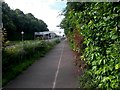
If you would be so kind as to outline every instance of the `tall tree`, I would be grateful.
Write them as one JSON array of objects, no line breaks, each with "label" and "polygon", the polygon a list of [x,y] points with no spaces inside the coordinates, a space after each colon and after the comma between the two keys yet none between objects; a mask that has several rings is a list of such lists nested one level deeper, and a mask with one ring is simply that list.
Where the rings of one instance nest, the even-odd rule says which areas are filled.
[{"label": "tall tree", "polygon": [[34,32],[49,31],[48,27],[47,29],[47,24],[45,22],[34,17],[34,15],[30,13],[26,14],[22,13],[24,12],[19,9],[13,10],[9,7],[7,3],[3,2],[2,4],[3,18],[2,17],[3,24],[5,29],[6,27],[7,35],[8,40],[21,40],[21,31],[24,31],[25,32],[24,39],[34,39]]}]

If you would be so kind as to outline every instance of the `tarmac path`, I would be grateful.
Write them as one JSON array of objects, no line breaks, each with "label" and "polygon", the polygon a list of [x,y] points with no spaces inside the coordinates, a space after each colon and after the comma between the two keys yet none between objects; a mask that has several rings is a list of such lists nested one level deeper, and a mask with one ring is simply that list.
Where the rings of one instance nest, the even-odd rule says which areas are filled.
[{"label": "tarmac path", "polygon": [[51,89],[58,88],[77,88],[78,86],[78,79],[76,75],[75,74],[74,69],[75,67],[73,63],[73,54],[71,50],[68,45],[68,42],[66,40],[62,41],[57,45],[42,58],[39,59],[41,60],[38,60],[26,70],[24,71],[17,77],[5,86],[5,88],[53,88]]}]

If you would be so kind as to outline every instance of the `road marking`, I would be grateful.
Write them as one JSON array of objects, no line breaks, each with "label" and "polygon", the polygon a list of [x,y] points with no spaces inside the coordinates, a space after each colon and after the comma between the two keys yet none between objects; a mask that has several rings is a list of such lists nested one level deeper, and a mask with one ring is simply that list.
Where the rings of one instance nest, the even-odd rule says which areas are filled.
[{"label": "road marking", "polygon": [[53,87],[52,90],[54,90],[54,88],[55,88],[58,75],[59,71],[62,58],[63,54],[63,52],[65,44],[63,44],[63,45],[60,57],[58,65],[57,70],[55,74],[55,78],[53,83]]}]

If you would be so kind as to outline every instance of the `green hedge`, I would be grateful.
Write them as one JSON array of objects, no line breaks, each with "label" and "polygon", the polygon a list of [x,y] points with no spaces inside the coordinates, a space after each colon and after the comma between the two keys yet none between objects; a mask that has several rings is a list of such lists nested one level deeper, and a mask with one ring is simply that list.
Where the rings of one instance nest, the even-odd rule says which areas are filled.
[{"label": "green hedge", "polygon": [[73,48],[75,45],[73,39],[74,37],[74,31],[76,30],[80,32],[78,33],[84,37],[84,43],[83,41],[84,49],[82,55],[80,58],[80,59],[85,61],[87,65],[87,67],[84,71],[84,72],[83,76],[80,76],[80,87],[83,88],[101,88],[106,89],[120,88],[120,2],[116,3],[107,3],[109,2],[101,3],[87,3],[83,2],[85,3],[67,3],[67,6],[65,15],[65,19],[62,21],[61,26],[64,28],[66,33],[69,38],[70,36],[70,41],[73,41],[72,44]]},{"label": "green hedge", "polygon": [[3,47],[2,54],[3,54],[2,59],[2,67],[3,81],[3,85],[4,85],[9,81],[14,78],[14,77],[20,73],[30,65],[37,59],[44,56],[46,52],[48,52],[52,47],[53,49],[53,46],[57,44],[56,40],[52,42],[43,41],[39,41],[37,40],[35,41],[25,41],[22,43],[21,41],[20,43],[13,46],[8,47],[4,48]]}]

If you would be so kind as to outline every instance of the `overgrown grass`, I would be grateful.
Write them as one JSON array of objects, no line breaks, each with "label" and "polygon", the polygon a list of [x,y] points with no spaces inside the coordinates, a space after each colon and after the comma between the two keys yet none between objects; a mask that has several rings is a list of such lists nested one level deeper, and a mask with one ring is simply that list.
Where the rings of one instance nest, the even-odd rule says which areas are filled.
[{"label": "overgrown grass", "polygon": [[44,56],[47,52],[55,46],[58,42],[57,40],[56,40],[52,42],[40,41],[26,41],[23,43],[19,43],[19,45],[17,45],[17,44],[11,47],[2,48],[4,49],[2,51],[3,53],[2,71],[3,69],[2,73],[3,75],[2,80],[2,84],[3,86],[7,84],[8,82],[14,78],[28,67],[33,63],[39,58]]},{"label": "overgrown grass", "polygon": [[[17,45],[23,42],[21,41],[6,41],[5,44],[5,46],[10,46]],[[32,42],[34,41],[32,40],[24,40],[24,42],[29,42],[27,41]],[[36,41],[36,40],[35,39],[35,41]]]}]

